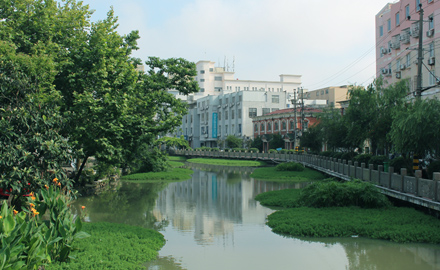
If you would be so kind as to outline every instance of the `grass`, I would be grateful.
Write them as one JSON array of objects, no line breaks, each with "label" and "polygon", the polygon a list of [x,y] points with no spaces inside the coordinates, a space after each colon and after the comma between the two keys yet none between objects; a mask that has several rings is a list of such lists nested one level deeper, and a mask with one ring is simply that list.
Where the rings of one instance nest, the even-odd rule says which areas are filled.
[{"label": "grass", "polygon": [[168,156],[168,160],[173,161],[186,161],[186,157],[184,156]]},{"label": "grass", "polygon": [[121,180],[127,181],[138,182],[157,182],[157,180],[166,181],[181,181],[191,179],[191,176],[193,172],[192,170],[181,168],[173,168],[168,171],[164,172],[157,172],[139,173],[128,175],[122,177]]},{"label": "grass", "polygon": [[256,195],[255,200],[259,201],[262,205],[274,207],[279,207],[288,208],[295,207],[296,205],[301,192],[301,189],[283,189],[285,190],[271,191],[266,192]]},{"label": "grass", "polygon": [[325,175],[317,171],[307,168],[304,169],[304,171],[277,171],[276,167],[265,167],[261,168],[256,168],[250,176],[251,177],[260,180],[266,180],[284,182],[284,181],[299,182],[307,182],[325,179]]},{"label": "grass", "polygon": [[227,166],[243,166],[252,167],[261,166],[265,165],[265,163],[260,161],[238,160],[224,159],[217,159],[197,158],[193,158],[195,159],[191,159],[187,160],[188,162],[202,164],[216,165]]},{"label": "grass", "polygon": [[343,207],[317,208],[302,207],[278,211],[268,216],[268,224],[275,233],[294,236],[319,237],[350,237],[355,236],[386,240],[402,243],[414,242],[418,242],[440,244],[440,221],[434,217],[422,213],[410,208],[403,208],[393,207],[374,209],[367,209],[356,207]]},{"label": "grass", "polygon": [[77,258],[68,263],[53,264],[46,267],[47,270],[63,269],[145,269],[144,263],[156,259],[158,252],[163,246],[165,242],[163,235],[153,230],[122,224],[100,222],[98,223],[83,223],[83,230],[92,236],[88,238],[82,239],[75,241],[76,245],[79,249],[72,254]]},{"label": "grass", "polygon": [[168,164],[173,168],[178,168],[184,166],[184,163],[175,161],[168,161]]}]

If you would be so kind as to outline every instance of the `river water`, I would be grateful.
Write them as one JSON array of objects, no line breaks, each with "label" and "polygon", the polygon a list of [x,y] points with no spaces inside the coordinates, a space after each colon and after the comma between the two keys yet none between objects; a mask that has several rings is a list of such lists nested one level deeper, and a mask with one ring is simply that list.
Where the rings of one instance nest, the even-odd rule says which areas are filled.
[{"label": "river water", "polygon": [[290,188],[302,188],[303,184],[284,184],[255,180],[249,177],[252,169],[248,168],[193,165],[194,173],[191,180],[166,184],[143,184],[121,183],[119,187],[96,196],[79,198],[75,205],[85,205],[87,210],[86,220],[92,222],[102,221],[123,223],[155,229],[161,232],[167,241],[159,253],[158,259],[145,265],[148,270],[172,270],[176,269],[201,270],[230,270],[253,269],[257,270],[292,269],[324,270],[328,269],[409,270],[440,269],[440,246],[424,244],[399,244],[383,241],[358,238],[305,238],[301,239],[277,235],[265,224],[267,216],[276,210],[264,207],[254,200],[255,195],[266,191]]}]

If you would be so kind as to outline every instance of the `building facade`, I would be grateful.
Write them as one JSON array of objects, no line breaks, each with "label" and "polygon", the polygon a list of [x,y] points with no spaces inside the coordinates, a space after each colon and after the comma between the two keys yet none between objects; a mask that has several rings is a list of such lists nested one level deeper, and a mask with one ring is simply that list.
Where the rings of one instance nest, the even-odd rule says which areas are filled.
[{"label": "building facade", "polygon": [[348,91],[350,86],[344,85],[342,86],[333,86],[314,90],[310,90],[306,93],[304,94],[308,101],[320,100],[324,100],[326,101],[326,105],[331,107],[340,108],[340,102],[347,99],[348,97]]},{"label": "building facade", "polygon": [[[383,76],[386,84],[392,84],[404,79],[408,79],[409,92],[414,94],[416,89],[418,69],[417,65],[418,59],[418,54],[419,40],[422,39],[423,49],[422,84],[422,88],[432,87],[428,90],[423,92],[422,96],[429,97],[438,96],[439,90],[437,86],[440,71],[436,59],[440,60],[439,49],[438,49],[440,38],[440,1],[434,0],[402,0],[387,4],[376,16],[376,77]],[[423,25],[420,30],[419,20],[422,9],[423,11]]]},{"label": "building facade", "polygon": [[[298,146],[297,143],[302,131],[307,131],[308,127],[312,126],[318,122],[317,115],[323,110],[305,107],[303,113],[300,108],[296,108],[296,114],[294,108],[286,109],[275,111],[266,115],[254,117],[252,122],[253,124],[254,138],[261,136],[263,141],[263,151],[266,152],[270,149],[270,143],[271,135],[276,134],[282,135],[285,143],[284,149],[294,149],[295,146]],[[302,114],[304,114],[304,121],[302,121]],[[295,138],[297,138],[296,143]]]},{"label": "building facade", "polygon": [[196,79],[199,83],[200,91],[188,96],[183,96],[175,93],[177,97],[188,102],[189,114],[183,117],[182,125],[174,135],[183,135],[189,142],[193,149],[201,146],[214,147],[223,147],[223,142],[229,134],[240,137],[245,141],[253,137],[252,118],[270,113],[274,111],[291,107],[291,97],[301,84],[301,75],[280,75],[280,81],[263,81],[241,80],[234,78],[234,72],[227,71],[222,67],[215,67],[215,62],[205,61],[196,62],[197,74]]}]

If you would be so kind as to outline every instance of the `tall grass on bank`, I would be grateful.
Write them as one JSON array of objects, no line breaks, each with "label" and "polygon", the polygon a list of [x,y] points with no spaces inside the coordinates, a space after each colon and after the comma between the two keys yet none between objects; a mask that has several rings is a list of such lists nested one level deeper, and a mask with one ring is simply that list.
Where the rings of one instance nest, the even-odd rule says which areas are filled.
[{"label": "tall grass on bank", "polygon": [[121,180],[127,181],[140,182],[145,182],[161,180],[162,181],[181,181],[191,179],[191,176],[193,172],[192,170],[181,168],[173,168],[168,171],[164,172],[158,172],[140,173],[128,175],[122,177]]},{"label": "tall grass on bank", "polygon": [[295,236],[318,237],[349,237],[356,236],[387,240],[401,243],[414,242],[418,242],[440,244],[440,221],[434,217],[430,216],[409,208],[399,208],[395,207],[372,209],[365,209],[357,207],[343,207],[315,208],[301,207],[276,212],[268,216],[268,224],[275,233],[284,234]]},{"label": "tall grass on bank", "polygon": [[261,205],[267,206],[278,207],[289,208],[296,207],[297,205],[297,201],[300,195],[301,189],[283,189],[285,190],[270,191],[259,194],[255,197],[255,200],[259,201]]},{"label": "tall grass on bank", "polygon": [[220,159],[197,158],[196,158],[192,159],[188,159],[187,161],[191,163],[207,164],[211,165],[232,166],[245,166],[252,167],[261,166],[265,165],[265,163],[261,161],[240,160]]},{"label": "tall grass on bank", "polygon": [[92,236],[88,238],[79,240],[78,243],[79,250],[74,252],[77,259],[73,260],[69,263],[61,263],[49,265],[46,269],[70,269],[74,270],[87,269],[145,269],[144,263],[153,260],[157,257],[159,251],[165,243],[163,235],[156,231],[139,227],[113,223],[100,222],[98,223],[85,223],[83,229]]},{"label": "tall grass on bank", "polygon": [[325,179],[325,175],[317,171],[307,168],[302,171],[280,171],[275,167],[264,167],[262,168],[258,168],[254,170],[250,177],[260,180],[280,181],[303,182],[308,182]]}]

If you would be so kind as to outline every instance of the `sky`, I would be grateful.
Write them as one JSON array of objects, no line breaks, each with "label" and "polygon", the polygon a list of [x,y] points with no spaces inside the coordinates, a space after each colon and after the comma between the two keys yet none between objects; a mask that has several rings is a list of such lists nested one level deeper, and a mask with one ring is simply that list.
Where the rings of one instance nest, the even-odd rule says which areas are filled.
[{"label": "sky", "polygon": [[133,30],[139,30],[141,38],[138,42],[140,49],[132,54],[145,62],[151,56],[163,58],[174,58],[181,57],[193,62],[204,60],[216,62],[216,66],[227,66],[229,71],[235,71],[235,78],[247,80],[279,81],[279,74],[302,75],[302,86],[309,90],[351,84],[367,86],[375,77],[375,15],[390,1],[382,0],[310,0],[306,1],[292,0],[113,0],[83,0],[83,4],[88,4],[95,12],[92,17],[92,21],[103,20],[112,5],[119,20],[118,32],[123,35]]}]

